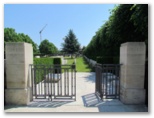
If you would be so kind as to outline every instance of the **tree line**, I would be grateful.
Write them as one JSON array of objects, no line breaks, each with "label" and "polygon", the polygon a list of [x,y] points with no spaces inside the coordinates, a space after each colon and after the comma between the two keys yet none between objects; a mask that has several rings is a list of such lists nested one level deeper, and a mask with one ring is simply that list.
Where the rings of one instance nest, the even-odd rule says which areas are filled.
[{"label": "tree line", "polygon": [[[33,42],[33,41],[29,36],[24,34],[25,33],[16,33],[15,29],[11,28],[4,28],[4,46],[5,48],[5,43],[8,42],[24,42],[31,43],[33,47],[33,51],[34,53],[38,53],[39,49],[38,51],[38,47],[37,44]],[[5,49],[4,50],[5,52]]]},{"label": "tree line", "polygon": [[[15,29],[11,28],[4,28],[4,47],[5,47],[5,43],[8,42],[24,42],[31,43],[33,47],[34,56],[35,55],[42,55],[40,56],[47,55],[51,55],[60,53],[73,54],[79,51],[80,47],[80,45],[77,38],[76,37],[73,31],[74,30],[69,30],[69,33],[65,36],[63,40],[64,40],[64,43],[62,43],[62,49],[60,52],[58,49],[53,43],[48,41],[48,39],[43,40],[40,44],[39,46],[34,42],[33,41],[29,36],[24,34],[25,33],[16,33]],[[5,48],[4,50],[5,53]]]},{"label": "tree line", "polygon": [[[16,33],[15,29],[11,28],[5,28],[4,31],[4,46],[5,48],[5,43],[8,42],[24,42],[31,43],[33,47],[34,56],[35,55],[41,55],[39,54],[43,55],[50,54],[54,54],[58,52],[58,50],[56,46],[52,43],[47,40],[48,39],[43,40],[39,46],[27,35],[26,35],[23,33]],[[4,50],[5,52],[5,49]]]},{"label": "tree line", "polygon": [[100,27],[96,33],[92,38],[90,42],[84,50],[84,55],[85,55],[89,58],[96,60],[100,63],[119,63],[119,58],[120,46],[122,43],[129,42],[145,42],[146,44],[147,49],[146,50],[146,55],[148,58],[148,4],[120,4],[122,5],[115,6],[115,8],[111,11],[110,12],[111,14],[108,20]]}]

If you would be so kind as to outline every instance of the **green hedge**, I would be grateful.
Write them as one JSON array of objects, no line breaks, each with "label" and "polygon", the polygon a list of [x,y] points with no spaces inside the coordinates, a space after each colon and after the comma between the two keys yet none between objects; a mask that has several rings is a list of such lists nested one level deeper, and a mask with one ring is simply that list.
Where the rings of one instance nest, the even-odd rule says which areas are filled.
[{"label": "green hedge", "polygon": [[97,63],[104,64],[119,64],[119,57],[110,57],[112,56],[100,57],[100,56],[96,58]]},{"label": "green hedge", "polygon": [[36,64],[41,64],[50,65],[48,64],[52,65],[53,63],[53,59],[55,58],[34,58],[33,63]]},{"label": "green hedge", "polygon": [[62,64],[61,59],[62,58],[53,58],[53,64]]},{"label": "green hedge", "polygon": [[[103,57],[103,61],[105,61],[105,63],[108,63],[108,59],[114,61],[111,63],[115,62],[119,63],[118,58],[115,58],[120,55],[120,47],[122,43],[129,42],[145,42],[146,46],[146,52],[148,52],[148,10],[148,4],[119,4],[121,5],[117,5],[112,11],[111,9],[111,14],[109,18],[99,29],[92,38],[88,45],[86,47],[83,52],[84,55],[91,59],[96,60],[97,57],[99,56]],[[109,57],[107,56],[113,56],[112,60],[110,57]],[[146,56],[148,57],[148,53],[147,54]]]},{"label": "green hedge", "polygon": [[[61,66],[62,61],[61,63],[61,58],[34,58],[33,62],[35,66],[36,65],[49,65],[60,64]],[[43,80],[46,73],[45,72],[43,69],[37,69],[36,74],[36,82],[38,83],[42,81]],[[61,73],[61,69],[55,69],[54,73]],[[57,67],[56,65],[55,68],[57,68]],[[62,68],[60,67],[59,67],[58,68]]]},{"label": "green hedge", "polygon": [[[53,58],[34,58],[33,62],[35,66],[36,65],[53,65]],[[41,82],[44,78],[45,72],[43,69],[37,69],[36,74],[36,83],[37,83]]]},{"label": "green hedge", "polygon": [[53,60],[53,64],[58,64],[55,66],[54,67],[59,69],[55,69],[55,73],[61,73],[61,66],[56,66],[59,65],[61,65],[62,64],[61,59],[62,58],[54,58]]}]

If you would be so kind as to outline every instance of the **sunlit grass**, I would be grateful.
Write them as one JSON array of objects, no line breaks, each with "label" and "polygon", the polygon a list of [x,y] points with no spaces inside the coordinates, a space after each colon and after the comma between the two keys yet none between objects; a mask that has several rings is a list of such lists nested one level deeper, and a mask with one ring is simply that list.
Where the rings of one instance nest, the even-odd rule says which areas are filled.
[{"label": "sunlit grass", "polygon": [[75,60],[76,59],[76,68],[77,72],[91,72],[92,70],[88,64],[86,62],[83,57],[81,57],[75,58],[75,59],[70,57],[71,58],[67,57],[64,59],[67,59],[67,64],[73,64],[73,63]]}]

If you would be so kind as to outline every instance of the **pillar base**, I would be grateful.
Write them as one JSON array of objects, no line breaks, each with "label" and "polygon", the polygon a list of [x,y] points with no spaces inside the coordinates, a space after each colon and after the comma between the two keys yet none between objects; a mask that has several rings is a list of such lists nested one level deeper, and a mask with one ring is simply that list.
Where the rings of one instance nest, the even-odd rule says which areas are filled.
[{"label": "pillar base", "polygon": [[31,92],[30,88],[26,89],[6,89],[5,92],[5,98],[6,104],[11,105],[27,105],[30,101],[32,99],[31,96]]},{"label": "pillar base", "polygon": [[143,89],[135,89],[125,88],[121,87],[120,94],[120,100],[125,104],[145,104],[145,90]]}]

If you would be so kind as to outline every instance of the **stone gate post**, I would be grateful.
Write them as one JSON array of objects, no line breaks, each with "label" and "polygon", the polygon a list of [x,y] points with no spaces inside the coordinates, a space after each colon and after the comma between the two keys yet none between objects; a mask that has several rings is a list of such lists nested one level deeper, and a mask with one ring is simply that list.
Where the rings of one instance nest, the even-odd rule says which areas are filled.
[{"label": "stone gate post", "polygon": [[6,43],[6,80],[7,88],[5,91],[5,98],[6,104],[26,105],[29,103],[32,98],[31,91],[31,87],[29,82],[31,81],[29,77],[29,64],[33,64],[33,49],[31,44],[25,43]]},{"label": "stone gate post", "polygon": [[122,64],[121,69],[121,73],[120,71],[121,76],[120,85],[120,99],[123,103],[128,104],[144,104],[145,100],[144,80],[145,68],[145,54],[146,50],[145,43],[141,42],[128,42],[123,44],[122,44],[120,48],[120,64]]}]

